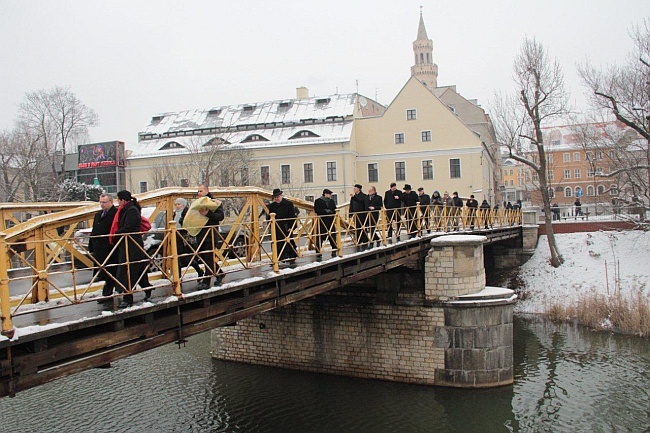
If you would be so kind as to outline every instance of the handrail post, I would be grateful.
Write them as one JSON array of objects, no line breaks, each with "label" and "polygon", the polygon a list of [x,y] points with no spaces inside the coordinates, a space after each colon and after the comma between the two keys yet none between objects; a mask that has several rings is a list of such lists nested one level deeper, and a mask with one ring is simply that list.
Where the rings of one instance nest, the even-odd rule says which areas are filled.
[{"label": "handrail post", "polygon": [[44,227],[39,227],[35,232],[34,240],[33,244],[34,248],[34,267],[36,271],[36,275],[33,276],[36,280],[36,285],[32,291],[31,302],[35,304],[36,303],[49,300],[47,277],[47,271],[44,236]]},{"label": "handrail post", "polygon": [[182,288],[180,275],[177,239],[177,224],[175,220],[170,220],[168,223],[168,227],[170,235],[170,244],[169,246],[171,254],[170,253],[171,259],[172,283],[173,294],[180,299],[182,296]]},{"label": "handrail post", "polygon": [[383,206],[380,210],[380,214],[381,226],[380,224],[381,235],[382,245],[387,245],[387,215],[386,210]]},{"label": "handrail post", "polygon": [[335,214],[335,218],[334,220],[336,237],[337,253],[338,256],[341,257],[343,256],[343,247],[341,231],[341,217],[338,211],[338,209]]},{"label": "handrail post", "polygon": [[271,258],[273,271],[277,273],[279,272],[279,263],[277,243],[276,228],[276,214],[271,212],[270,217],[270,221],[271,243],[272,256]]},{"label": "handrail post", "polygon": [[7,260],[9,259],[8,250],[6,242],[6,235],[4,232],[0,232],[0,307],[1,329],[1,334],[10,338],[13,337],[14,331],[11,315],[8,270]]}]

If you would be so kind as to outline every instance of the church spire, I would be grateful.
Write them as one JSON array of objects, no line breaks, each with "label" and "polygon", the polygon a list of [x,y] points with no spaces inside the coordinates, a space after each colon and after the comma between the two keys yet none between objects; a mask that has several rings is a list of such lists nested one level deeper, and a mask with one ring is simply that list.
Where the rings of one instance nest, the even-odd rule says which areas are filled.
[{"label": "church spire", "polygon": [[428,87],[432,89],[437,87],[438,66],[433,63],[433,44],[432,40],[428,38],[422,14],[422,7],[420,7],[420,17],[418,29],[417,38],[413,43],[413,49],[415,57],[415,63],[411,68],[411,75],[416,77]]}]

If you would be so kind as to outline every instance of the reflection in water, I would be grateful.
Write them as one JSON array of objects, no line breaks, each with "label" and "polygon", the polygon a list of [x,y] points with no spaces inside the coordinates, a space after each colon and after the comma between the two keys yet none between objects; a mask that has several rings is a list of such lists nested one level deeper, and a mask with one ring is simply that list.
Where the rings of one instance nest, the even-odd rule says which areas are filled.
[{"label": "reflection in water", "polygon": [[209,334],[194,336],[183,350],[171,345],[115,363],[113,368],[88,371],[0,400],[0,431],[41,432],[50,431],[149,432],[467,432],[650,431],[650,342],[640,339],[593,332],[572,325],[557,325],[537,319],[515,318],[515,385],[496,389],[468,391],[347,378],[212,360],[208,355]]}]

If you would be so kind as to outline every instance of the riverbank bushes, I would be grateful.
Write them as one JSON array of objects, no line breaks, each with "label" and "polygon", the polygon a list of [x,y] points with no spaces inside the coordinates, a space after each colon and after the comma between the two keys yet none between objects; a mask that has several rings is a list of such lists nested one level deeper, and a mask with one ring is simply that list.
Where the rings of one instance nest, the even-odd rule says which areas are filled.
[{"label": "riverbank bushes", "polygon": [[579,296],[576,302],[566,305],[556,303],[552,304],[546,309],[545,316],[550,319],[557,321],[576,320],[580,323],[595,329],[608,330],[650,338],[650,298],[645,291],[645,283],[634,287],[624,295],[620,290],[609,296],[595,292]]}]

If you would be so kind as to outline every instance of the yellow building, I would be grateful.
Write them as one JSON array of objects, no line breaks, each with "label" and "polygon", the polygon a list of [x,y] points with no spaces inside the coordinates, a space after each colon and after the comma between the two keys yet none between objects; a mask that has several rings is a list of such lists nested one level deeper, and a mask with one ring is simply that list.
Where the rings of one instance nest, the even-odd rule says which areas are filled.
[{"label": "yellow building", "polygon": [[429,195],[434,190],[458,191],[463,198],[473,194],[480,200],[486,197],[492,204],[500,175],[493,129],[489,118],[476,102],[464,98],[456,92],[455,86],[437,87],[438,66],[433,63],[433,43],[427,36],[421,14],[417,38],[413,45],[415,60],[411,77],[388,107],[357,93],[310,97],[306,88],[298,88],[296,98],[159,114],[139,134],[138,143],[128,154],[127,187],[136,192],[172,185],[193,186],[204,181],[213,186],[256,185],[271,189],[279,186],[287,195],[312,200],[320,195],[324,187],[332,190],[334,200],[346,202],[354,184],[373,185],[382,193],[395,180],[401,189],[407,182],[415,188],[422,186]]}]

